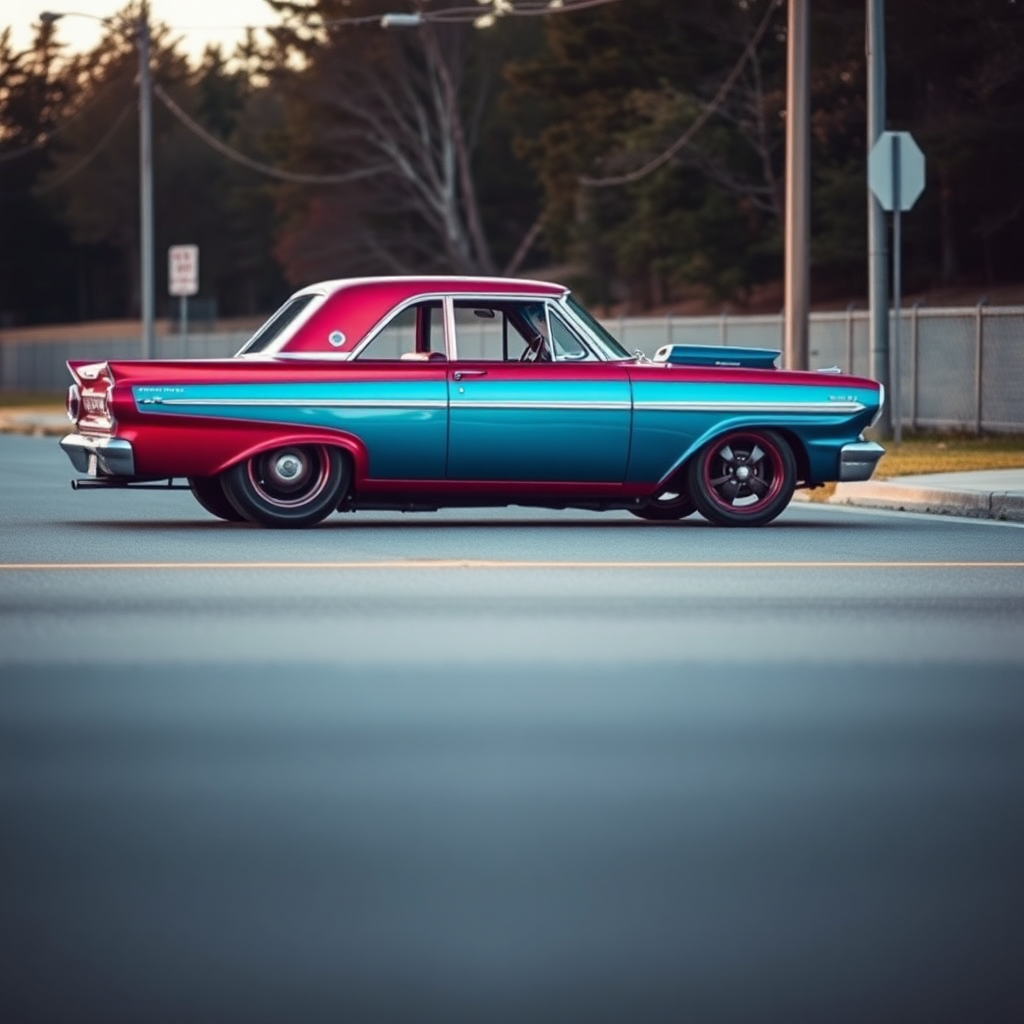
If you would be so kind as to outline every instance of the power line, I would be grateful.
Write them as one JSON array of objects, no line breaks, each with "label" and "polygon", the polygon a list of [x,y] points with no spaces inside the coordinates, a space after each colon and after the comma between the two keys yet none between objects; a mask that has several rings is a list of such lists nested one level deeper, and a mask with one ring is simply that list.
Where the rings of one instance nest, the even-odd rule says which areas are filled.
[{"label": "power line", "polygon": [[106,93],[95,96],[60,124],[46,131],[37,139],[27,145],[11,151],[0,153],[0,163],[25,156],[40,149],[78,120],[84,113],[94,108],[96,104]]},{"label": "power line", "polygon": [[341,184],[382,173],[391,169],[389,165],[379,165],[344,174],[324,175],[285,171],[257,161],[226,145],[189,117],[158,84],[154,84],[153,92],[174,116],[190,131],[212,148],[224,156],[254,171],[282,180],[304,184]]},{"label": "power line", "polygon": [[[509,0],[492,0],[474,6],[454,7],[437,10],[419,10],[398,15],[418,20],[408,22],[410,26],[423,22],[474,22],[483,17],[555,15],[593,8],[619,2],[621,0],[518,0],[517,4]],[[311,20],[306,23],[307,28],[328,28],[369,25],[381,25],[383,14],[356,15],[323,20]],[[273,24],[209,26],[167,26],[173,31],[187,31],[215,29],[220,31],[247,29],[269,31],[283,27],[283,21]]]},{"label": "power line", "polygon": [[[481,4],[475,7],[455,8],[420,12],[424,21],[445,22],[477,21],[481,19],[496,19],[502,16],[542,16],[569,13],[619,2],[621,0],[538,0],[523,2],[515,5],[508,0],[494,0],[489,4]],[[492,24],[489,20],[485,24]]]},{"label": "power line", "polygon": [[764,15],[736,64],[724,80],[713,98],[697,118],[678,139],[663,152],[635,170],[621,175],[602,178],[580,177],[580,184],[590,187],[608,187],[633,183],[645,177],[662,166],[685,147],[722,104],[755,52],[780,0],[770,0]]},{"label": "power line", "polygon": [[81,160],[68,171],[49,181],[33,189],[33,194],[44,194],[58,187],[78,174],[89,164],[110,141],[131,110],[133,105],[129,104],[125,107],[93,149]]}]

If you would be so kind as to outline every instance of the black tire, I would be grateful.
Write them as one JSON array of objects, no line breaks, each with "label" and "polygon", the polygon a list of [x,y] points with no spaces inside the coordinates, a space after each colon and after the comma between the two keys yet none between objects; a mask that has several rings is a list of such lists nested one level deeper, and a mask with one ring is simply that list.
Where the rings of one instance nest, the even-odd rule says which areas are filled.
[{"label": "black tire", "polygon": [[697,509],[696,504],[685,490],[675,491],[669,488],[640,506],[632,507],[628,510],[634,515],[642,519],[653,521],[676,521],[692,515]]},{"label": "black tire", "polygon": [[749,429],[728,432],[705,445],[689,463],[687,475],[689,491],[700,514],[715,524],[729,526],[761,526],[775,519],[787,506],[792,498],[797,478],[796,460],[787,442],[776,431]]},{"label": "black tire", "polygon": [[242,522],[245,518],[230,502],[224,492],[221,477],[188,477],[188,483],[191,491],[196,500],[207,512],[216,517],[229,522]]},{"label": "black tire", "polygon": [[271,528],[295,528],[309,526],[321,521],[336,510],[349,484],[350,478],[347,460],[338,449],[327,445],[289,445],[256,455],[228,469],[223,475],[223,491],[238,512],[248,521]]}]

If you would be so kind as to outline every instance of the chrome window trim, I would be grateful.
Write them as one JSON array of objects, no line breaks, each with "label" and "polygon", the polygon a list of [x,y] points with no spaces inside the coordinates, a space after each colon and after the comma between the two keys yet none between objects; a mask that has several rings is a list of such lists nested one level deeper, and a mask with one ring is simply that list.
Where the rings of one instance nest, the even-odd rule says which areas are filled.
[{"label": "chrome window trim", "polygon": [[[393,307],[370,328],[355,348],[343,354],[350,360],[356,361],[362,353],[392,321],[408,309],[425,302],[438,301],[443,305],[445,297],[443,293],[421,293],[403,300]],[[381,362],[398,362],[390,359]]]},{"label": "chrome window trim", "polygon": [[[234,355],[240,358],[276,355],[285,344],[290,341],[300,326],[304,325],[313,313],[320,308],[327,299],[328,293],[323,288],[313,287],[292,294],[261,324],[243,344]],[[286,311],[292,304],[309,295],[310,300],[297,318],[292,321],[274,340],[269,346],[254,352],[247,352],[248,348],[256,338]]]},{"label": "chrome window trim", "polygon": [[[285,360],[328,361],[335,361],[346,362],[351,360],[352,356],[349,352],[326,351],[324,352],[282,352],[273,354],[273,358]],[[241,358],[256,358],[260,355],[265,355],[265,353],[259,353],[249,357],[244,356]]]},{"label": "chrome window trim", "polygon": [[[523,292],[504,294],[497,292],[460,292],[456,291],[434,292],[422,292],[406,299],[392,308],[374,324],[355,348],[345,353],[334,353],[355,360],[362,352],[393,319],[408,308],[426,302],[440,302],[445,328],[446,353],[450,362],[458,360],[454,313],[455,302],[478,302],[483,305],[491,304],[504,305],[521,302],[538,302],[559,305],[568,293],[567,289],[561,296]],[[323,358],[323,356],[309,354],[310,358]]]},{"label": "chrome window trim", "polygon": [[[591,339],[590,331],[582,332],[577,323],[563,315],[566,308],[557,302],[549,302],[547,313],[549,336],[552,348],[553,361],[573,364],[592,361],[603,362],[612,361],[603,357],[600,351],[596,351]],[[558,358],[552,323],[552,317],[557,318],[577,341],[588,354],[588,358]]]},{"label": "chrome window trim", "polygon": [[[615,337],[600,322],[597,317],[585,310],[581,303],[570,301],[573,295],[567,289],[564,294],[557,299],[557,305],[569,321],[577,326],[578,331],[586,337],[594,340],[594,344],[598,352],[599,362],[612,362],[635,359],[635,354],[629,353]],[[576,312],[576,307],[588,313],[596,324],[605,332],[620,352],[606,351],[604,347],[596,337],[589,323]]]},{"label": "chrome window trim", "polygon": [[442,301],[442,312],[444,327],[446,353],[450,362],[458,362],[457,335],[454,308],[455,300],[452,295],[445,295]]}]

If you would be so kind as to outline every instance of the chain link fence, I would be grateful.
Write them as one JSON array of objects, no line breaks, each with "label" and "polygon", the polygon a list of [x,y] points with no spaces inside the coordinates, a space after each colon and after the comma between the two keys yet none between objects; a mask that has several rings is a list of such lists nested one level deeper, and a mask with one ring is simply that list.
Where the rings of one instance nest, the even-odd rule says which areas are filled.
[{"label": "chain link fence", "polygon": [[[900,315],[900,408],[903,427],[984,432],[1024,432],[1024,307],[990,307],[980,302],[972,308],[905,308]],[[781,314],[750,316],[605,318],[603,322],[626,348],[650,355],[666,343],[783,348],[784,320]],[[68,359],[131,359],[140,356],[137,338],[75,340],[39,337],[28,340],[0,336],[0,392],[62,395],[70,379],[65,364]],[[870,312],[851,308],[846,311],[811,313],[809,327],[809,362],[811,370],[835,366],[858,375],[870,376]],[[154,355],[158,358],[203,358],[232,356],[248,338],[248,332],[158,336]],[[893,317],[890,323],[890,345],[895,338]]]},{"label": "chain link fence", "polygon": [[[980,302],[975,307],[903,309],[900,314],[900,413],[903,427],[981,432],[1024,432],[1024,307],[990,307]],[[766,316],[623,318],[604,322],[627,348],[650,354],[666,343],[784,348],[784,318],[781,314]],[[851,308],[845,311],[811,314],[809,325],[809,368],[820,369],[833,366],[860,376],[871,376],[870,312]],[[895,314],[890,318],[890,347],[895,343]]]}]

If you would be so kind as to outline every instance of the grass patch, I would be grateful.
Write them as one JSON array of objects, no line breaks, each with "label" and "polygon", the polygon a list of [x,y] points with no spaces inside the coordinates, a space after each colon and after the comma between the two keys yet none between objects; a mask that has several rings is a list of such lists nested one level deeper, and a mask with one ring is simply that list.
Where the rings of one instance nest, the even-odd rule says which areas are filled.
[{"label": "grass patch", "polygon": [[[1000,469],[1024,468],[1024,435],[983,435],[947,433],[904,433],[898,446],[891,440],[877,439],[887,450],[875,469],[872,479],[889,479],[904,476]],[[836,483],[830,483],[803,493],[812,501],[823,502],[832,497],[836,489]]]},{"label": "grass patch", "polygon": [[47,392],[43,393],[23,392],[0,392],[0,410],[7,409],[14,409],[18,410],[32,408],[64,410],[64,392],[57,393]]},{"label": "grass patch", "polygon": [[887,478],[910,475],[1024,467],[1024,435],[994,435],[930,434],[903,434],[901,445],[897,445],[892,441],[880,441],[887,450],[875,470],[874,478]]}]

